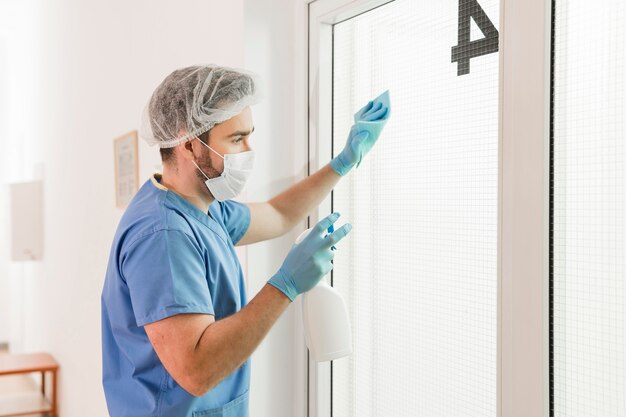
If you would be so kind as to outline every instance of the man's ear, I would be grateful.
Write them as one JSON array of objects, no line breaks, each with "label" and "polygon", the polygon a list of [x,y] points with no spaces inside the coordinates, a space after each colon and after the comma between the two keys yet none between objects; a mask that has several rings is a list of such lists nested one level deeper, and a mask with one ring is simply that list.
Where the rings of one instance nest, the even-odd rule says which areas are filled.
[{"label": "man's ear", "polygon": [[177,153],[183,158],[189,160],[195,160],[196,158],[196,152],[198,152],[194,150],[193,142],[195,142],[196,141],[192,139],[184,142],[176,146],[177,150]]}]

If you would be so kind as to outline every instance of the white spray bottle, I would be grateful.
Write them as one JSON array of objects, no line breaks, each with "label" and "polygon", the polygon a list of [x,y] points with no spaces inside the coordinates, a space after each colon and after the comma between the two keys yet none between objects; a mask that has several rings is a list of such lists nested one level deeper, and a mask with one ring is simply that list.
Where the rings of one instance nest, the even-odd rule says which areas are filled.
[{"label": "white spray bottle", "polygon": [[[339,359],[352,353],[352,337],[351,326],[347,308],[344,301],[339,292],[325,282],[324,277],[316,286],[303,295],[303,318],[306,343],[313,358],[316,362],[321,362]],[[300,243],[312,229],[307,229],[296,239],[296,244]]]}]

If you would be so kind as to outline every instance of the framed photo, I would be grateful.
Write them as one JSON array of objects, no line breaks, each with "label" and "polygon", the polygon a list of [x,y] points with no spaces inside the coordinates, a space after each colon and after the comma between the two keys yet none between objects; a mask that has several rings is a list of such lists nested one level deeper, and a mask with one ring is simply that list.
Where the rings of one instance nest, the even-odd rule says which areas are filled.
[{"label": "framed photo", "polygon": [[119,208],[125,208],[138,190],[139,185],[138,162],[138,134],[136,130],[114,139],[115,180],[116,206]]}]

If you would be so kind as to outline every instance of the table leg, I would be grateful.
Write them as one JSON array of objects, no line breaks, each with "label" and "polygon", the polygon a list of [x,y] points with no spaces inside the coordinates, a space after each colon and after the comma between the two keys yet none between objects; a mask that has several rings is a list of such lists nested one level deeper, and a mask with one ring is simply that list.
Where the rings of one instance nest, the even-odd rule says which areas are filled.
[{"label": "table leg", "polygon": [[45,389],[46,381],[46,373],[42,371],[41,374],[41,391],[43,396],[45,397],[46,393]]},{"label": "table leg", "polygon": [[51,398],[52,396],[51,403],[51,417],[58,417],[57,410],[57,370],[53,370],[52,373],[52,391]]}]

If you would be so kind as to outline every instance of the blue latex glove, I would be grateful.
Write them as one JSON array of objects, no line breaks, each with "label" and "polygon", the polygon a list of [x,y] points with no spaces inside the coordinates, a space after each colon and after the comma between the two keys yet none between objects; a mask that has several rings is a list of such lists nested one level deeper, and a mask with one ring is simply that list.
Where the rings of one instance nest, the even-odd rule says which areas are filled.
[{"label": "blue latex glove", "polygon": [[313,288],[327,273],[331,271],[333,266],[331,262],[335,256],[335,252],[331,250],[331,247],[345,237],[353,227],[348,223],[330,234],[326,234],[327,230],[339,217],[339,213],[332,213],[312,228],[310,233],[298,244],[294,244],[277,273],[271,277],[268,283],[279,289],[292,301],[299,295]]},{"label": "blue latex glove", "polygon": [[352,127],[344,150],[330,162],[331,167],[339,174],[343,176],[349,172],[354,166],[358,167],[360,164],[364,155],[368,153],[377,141],[390,115],[390,105],[389,92],[387,91],[371,101],[357,112],[354,116],[355,123]]}]

